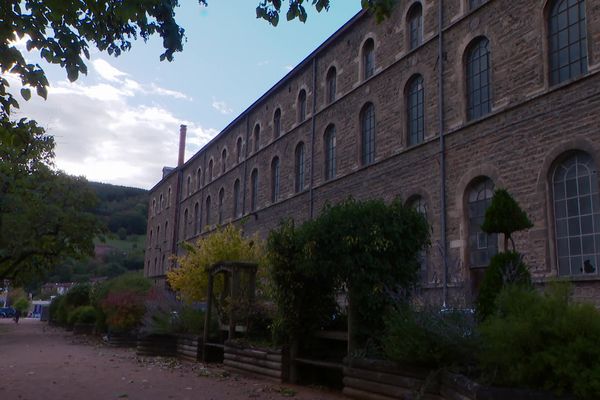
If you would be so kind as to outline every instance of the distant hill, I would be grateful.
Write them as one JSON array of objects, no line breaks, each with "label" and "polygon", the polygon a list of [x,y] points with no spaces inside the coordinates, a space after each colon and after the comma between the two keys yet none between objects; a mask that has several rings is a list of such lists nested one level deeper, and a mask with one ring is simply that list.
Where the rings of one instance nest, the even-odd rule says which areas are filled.
[{"label": "distant hill", "polygon": [[99,200],[95,213],[106,225],[112,233],[118,234],[121,227],[127,235],[143,235],[146,233],[148,204],[148,199],[149,195],[147,190],[136,188],[93,182],[89,182],[89,186],[96,194]]}]

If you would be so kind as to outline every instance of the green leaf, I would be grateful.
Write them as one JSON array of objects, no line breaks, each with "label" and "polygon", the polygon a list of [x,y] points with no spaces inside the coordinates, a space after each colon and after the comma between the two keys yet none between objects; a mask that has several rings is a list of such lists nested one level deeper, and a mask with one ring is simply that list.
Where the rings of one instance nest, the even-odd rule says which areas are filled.
[{"label": "green leaf", "polygon": [[26,88],[22,88],[21,90],[21,94],[23,98],[27,101],[31,98],[31,93],[30,89]]}]

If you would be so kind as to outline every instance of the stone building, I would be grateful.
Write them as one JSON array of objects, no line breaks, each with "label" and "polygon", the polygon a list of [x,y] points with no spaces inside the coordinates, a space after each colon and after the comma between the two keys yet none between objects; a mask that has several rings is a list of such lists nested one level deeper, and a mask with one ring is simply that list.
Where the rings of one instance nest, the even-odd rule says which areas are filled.
[{"label": "stone building", "polygon": [[559,277],[573,280],[577,297],[600,303],[600,203],[597,167],[600,163],[600,0],[424,0],[399,2],[391,17],[378,25],[368,12],[359,13],[239,116],[188,161],[167,172],[151,191],[145,275],[162,283],[170,255],[178,251],[178,243],[210,233],[216,225],[246,219],[245,231],[265,234],[287,216],[301,222],[315,216],[327,201],[335,202],[347,197],[392,199],[398,196],[425,213],[432,228],[433,242],[422,270],[422,290],[433,302],[458,305],[471,303],[487,264],[503,239],[482,233],[479,226],[494,188],[505,187],[528,213],[535,227],[516,236],[517,248],[523,252],[536,280],[542,282]]}]

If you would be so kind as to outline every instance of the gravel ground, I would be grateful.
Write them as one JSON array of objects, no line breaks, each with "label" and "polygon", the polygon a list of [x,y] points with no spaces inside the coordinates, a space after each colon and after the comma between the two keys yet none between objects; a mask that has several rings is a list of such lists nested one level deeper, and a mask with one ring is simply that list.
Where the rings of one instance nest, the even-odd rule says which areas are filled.
[{"label": "gravel ground", "polygon": [[339,394],[303,387],[275,384],[228,373],[218,365],[184,362],[168,358],[137,357],[134,350],[109,347],[95,337],[75,336],[59,328],[50,327],[45,323],[25,318],[17,325],[10,319],[0,319],[0,400],[89,400],[128,399],[151,400],[175,399],[180,400],[208,400],[277,399],[292,398],[300,400],[340,400],[345,398]]}]

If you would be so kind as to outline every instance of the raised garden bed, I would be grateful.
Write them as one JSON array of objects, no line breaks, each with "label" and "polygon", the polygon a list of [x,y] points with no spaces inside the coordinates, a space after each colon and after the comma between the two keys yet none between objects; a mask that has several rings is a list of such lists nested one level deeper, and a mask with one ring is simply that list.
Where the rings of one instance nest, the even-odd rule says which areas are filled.
[{"label": "raised garden bed", "polygon": [[90,335],[94,333],[95,324],[75,323],[73,326],[73,333],[77,335],[83,334]]},{"label": "raised garden bed", "polygon": [[118,347],[136,347],[137,343],[137,339],[135,335],[131,333],[121,333],[109,332],[107,336],[107,340],[108,344]]},{"label": "raised garden bed", "polygon": [[172,335],[146,335],[138,337],[136,348],[136,354],[143,356],[151,356],[174,357],[177,355],[177,337]]},{"label": "raised garden bed", "polygon": [[224,366],[228,369],[245,374],[256,376],[278,382],[283,382],[285,378],[284,369],[284,358],[281,349],[270,349],[253,347],[232,341],[226,341],[224,349]]},{"label": "raised garden bed", "polygon": [[177,337],[177,344],[176,353],[178,358],[194,362],[199,360],[201,354],[202,346],[202,338],[197,335],[190,335],[178,334]]}]

